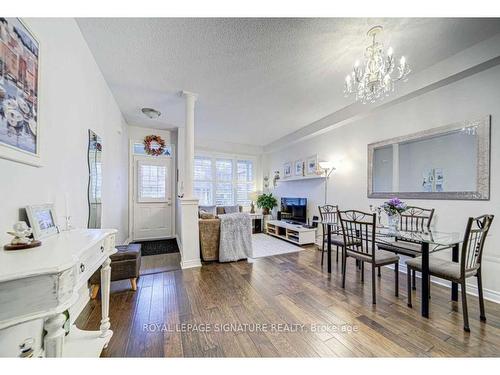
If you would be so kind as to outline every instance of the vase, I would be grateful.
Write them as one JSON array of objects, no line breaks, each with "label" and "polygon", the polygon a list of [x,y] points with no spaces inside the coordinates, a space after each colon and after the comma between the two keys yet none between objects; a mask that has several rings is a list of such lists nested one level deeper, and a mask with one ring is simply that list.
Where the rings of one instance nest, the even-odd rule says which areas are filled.
[{"label": "vase", "polygon": [[395,233],[399,228],[399,215],[397,214],[393,214],[395,215],[388,215],[388,227],[390,232]]},{"label": "vase", "polygon": [[262,210],[262,214],[265,215],[269,215],[269,208],[263,208]]}]

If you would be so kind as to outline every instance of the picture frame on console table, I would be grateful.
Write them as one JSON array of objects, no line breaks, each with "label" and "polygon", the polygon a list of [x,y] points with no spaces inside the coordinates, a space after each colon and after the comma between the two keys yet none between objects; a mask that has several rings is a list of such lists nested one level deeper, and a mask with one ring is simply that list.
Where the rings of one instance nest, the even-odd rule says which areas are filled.
[{"label": "picture frame on console table", "polygon": [[57,223],[55,209],[53,204],[43,204],[41,205],[34,205],[26,206],[26,211],[29,222],[31,227],[33,231],[33,236],[35,240],[39,240],[59,233],[59,229]]},{"label": "picture frame on console table", "polygon": [[38,167],[41,167],[40,150],[40,124],[39,95],[40,71],[39,67],[40,59],[40,45],[37,39],[24,22],[18,18],[0,18],[0,106],[3,110],[4,115],[0,117],[0,157],[9,160]]}]

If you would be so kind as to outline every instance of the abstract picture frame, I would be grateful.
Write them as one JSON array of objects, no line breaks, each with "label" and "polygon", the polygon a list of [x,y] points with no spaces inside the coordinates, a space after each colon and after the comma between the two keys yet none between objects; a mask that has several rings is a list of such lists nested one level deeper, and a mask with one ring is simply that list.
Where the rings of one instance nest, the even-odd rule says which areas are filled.
[{"label": "abstract picture frame", "polygon": [[303,176],[304,174],[304,160],[296,160],[294,163],[294,172],[295,176]]},{"label": "abstract picture frame", "polygon": [[57,217],[55,211],[54,204],[48,203],[50,204],[30,205],[25,207],[27,216],[31,227],[33,231],[33,236],[35,240],[39,240],[59,233],[59,229],[57,223]]},{"label": "abstract picture frame", "polygon": [[0,158],[39,167],[41,166],[40,149],[40,114],[39,105],[40,71],[40,42],[22,19],[18,18],[0,18]]},{"label": "abstract picture frame", "polygon": [[283,176],[284,174],[284,178],[287,178],[292,176],[292,166],[291,162],[285,162],[283,166],[284,171]]},{"label": "abstract picture frame", "polygon": [[318,156],[316,155],[310,155],[306,160],[306,174],[310,176],[312,175],[316,175],[317,174],[318,166]]}]

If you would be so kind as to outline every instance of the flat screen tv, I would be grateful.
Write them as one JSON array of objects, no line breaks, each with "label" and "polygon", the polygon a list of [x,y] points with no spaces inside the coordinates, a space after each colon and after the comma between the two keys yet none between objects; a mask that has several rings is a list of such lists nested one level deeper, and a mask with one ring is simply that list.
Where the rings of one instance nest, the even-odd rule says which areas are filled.
[{"label": "flat screen tv", "polygon": [[294,223],[307,223],[307,198],[291,198],[285,197],[281,199],[281,220]]}]

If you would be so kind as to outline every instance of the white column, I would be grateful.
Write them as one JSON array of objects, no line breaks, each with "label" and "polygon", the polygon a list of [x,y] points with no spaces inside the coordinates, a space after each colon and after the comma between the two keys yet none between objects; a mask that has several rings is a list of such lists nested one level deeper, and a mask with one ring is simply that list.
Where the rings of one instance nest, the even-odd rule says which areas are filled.
[{"label": "white column", "polygon": [[180,131],[179,144],[182,141],[183,148],[182,153],[182,165],[180,165],[182,179],[179,186],[180,200],[180,217],[181,229],[180,238],[181,268],[201,267],[199,240],[198,211],[198,199],[193,197],[194,157],[194,119],[195,103],[198,95],[184,90],[181,95],[185,98],[185,107],[186,111],[185,125],[182,131]]},{"label": "white column", "polygon": [[197,94],[183,90],[182,94],[185,99],[185,117],[184,140],[184,173],[183,190],[184,198],[193,198],[193,187],[194,165],[194,123],[195,103],[197,99]]}]

